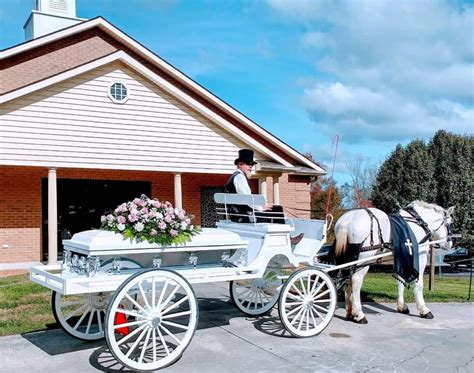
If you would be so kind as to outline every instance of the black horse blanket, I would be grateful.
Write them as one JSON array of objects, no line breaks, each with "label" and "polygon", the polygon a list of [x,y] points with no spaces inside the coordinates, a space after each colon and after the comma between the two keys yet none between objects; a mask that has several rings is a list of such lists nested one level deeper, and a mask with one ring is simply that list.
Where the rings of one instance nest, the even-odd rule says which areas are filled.
[{"label": "black horse blanket", "polygon": [[404,219],[398,214],[390,214],[389,217],[391,225],[392,239],[392,245],[394,257],[394,277],[405,285],[405,286],[418,278],[419,272],[419,256],[417,240],[412,231]]}]

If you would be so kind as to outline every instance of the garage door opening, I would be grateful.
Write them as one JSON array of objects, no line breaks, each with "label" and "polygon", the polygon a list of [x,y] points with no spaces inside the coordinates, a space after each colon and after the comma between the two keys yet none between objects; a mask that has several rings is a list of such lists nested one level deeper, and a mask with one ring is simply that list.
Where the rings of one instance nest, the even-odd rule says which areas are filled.
[{"label": "garage door opening", "polygon": [[[58,206],[58,258],[61,258],[63,249],[62,240],[69,238],[74,234],[85,230],[96,229],[100,227],[100,216],[109,211],[114,209],[120,204],[130,200],[143,194],[151,197],[151,182],[141,181],[124,181],[69,179],[58,179],[57,184]],[[48,178],[43,178],[42,183],[42,253],[43,260],[48,260]]]}]

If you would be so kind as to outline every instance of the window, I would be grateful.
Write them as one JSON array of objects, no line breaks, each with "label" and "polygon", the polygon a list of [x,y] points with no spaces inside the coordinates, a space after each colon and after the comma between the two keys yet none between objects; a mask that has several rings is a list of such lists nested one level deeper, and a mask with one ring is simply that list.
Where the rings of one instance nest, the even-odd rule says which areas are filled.
[{"label": "window", "polygon": [[108,94],[112,101],[116,103],[124,103],[128,100],[129,96],[129,91],[125,84],[119,82],[115,82],[109,86],[109,89]]}]

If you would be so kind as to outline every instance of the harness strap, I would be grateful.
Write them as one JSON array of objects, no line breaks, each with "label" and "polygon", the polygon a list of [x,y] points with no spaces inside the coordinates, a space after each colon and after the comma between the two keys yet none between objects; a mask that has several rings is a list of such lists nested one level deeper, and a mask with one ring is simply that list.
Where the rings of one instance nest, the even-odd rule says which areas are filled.
[{"label": "harness strap", "polygon": [[381,227],[380,223],[375,214],[367,208],[363,209],[366,211],[370,218],[371,225],[370,234],[370,246],[372,247],[379,246],[378,244],[374,246],[373,231],[373,221],[374,219],[377,223],[379,240],[380,240],[380,247],[385,245],[382,234]]},{"label": "harness strap", "polygon": [[405,218],[406,221],[415,223],[421,227],[425,232],[426,233],[424,237],[422,238],[418,244],[422,244],[432,238],[432,233],[428,226],[428,225],[421,217],[412,206],[408,206],[403,209],[404,210],[409,214],[411,215],[413,219],[407,218]]}]

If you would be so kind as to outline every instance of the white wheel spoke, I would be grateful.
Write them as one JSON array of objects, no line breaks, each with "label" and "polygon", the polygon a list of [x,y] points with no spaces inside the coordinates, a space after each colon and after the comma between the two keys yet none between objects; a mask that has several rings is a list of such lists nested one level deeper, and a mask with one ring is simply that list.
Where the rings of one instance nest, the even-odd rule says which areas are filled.
[{"label": "white wheel spoke", "polygon": [[299,277],[299,281],[301,286],[301,289],[302,293],[306,295],[307,293],[302,277]]},{"label": "white wheel spoke", "polygon": [[164,320],[162,320],[162,323],[167,325],[179,328],[184,330],[188,330],[189,328],[188,326],[172,322]]},{"label": "white wheel spoke", "polygon": [[176,293],[180,287],[180,286],[181,285],[177,284],[170,294],[163,303],[158,306],[159,309],[162,310],[163,310],[165,306],[169,303]]},{"label": "white wheel spoke", "polygon": [[191,313],[191,311],[184,311],[182,312],[174,313],[162,316],[162,319],[167,319],[177,317],[188,315],[192,314]]},{"label": "white wheel spoke", "polygon": [[152,294],[151,303],[153,308],[155,307],[156,293],[155,289],[156,287],[156,278],[154,277],[152,277]]},{"label": "white wheel spoke", "polygon": [[80,319],[79,319],[74,327],[74,329],[77,329],[80,325],[88,313],[91,309],[90,307],[87,307],[86,311],[81,315]]},{"label": "white wheel spoke", "polygon": [[[293,309],[287,313],[287,316],[290,316],[296,312],[303,308],[303,305],[299,305],[301,306],[298,306]],[[286,305],[285,306],[286,308]]]},{"label": "white wheel spoke", "polygon": [[286,302],[285,305],[286,306],[300,305],[304,303],[301,301],[297,301],[295,302]]},{"label": "white wheel spoke", "polygon": [[87,308],[87,304],[84,304],[71,313],[66,317],[65,316],[65,321],[69,320],[70,318],[75,316],[77,315],[85,309]]},{"label": "white wheel spoke", "polygon": [[97,310],[96,313],[97,311],[98,324],[99,332],[102,333],[103,331],[102,324],[101,315],[101,311]]},{"label": "white wheel spoke", "polygon": [[127,293],[125,293],[125,297],[133,304],[139,309],[143,312],[147,314],[148,312],[134,299]]},{"label": "white wheel spoke", "polygon": [[309,321],[310,313],[310,309],[308,310],[306,310],[306,331],[309,331]]},{"label": "white wheel spoke", "polygon": [[325,317],[318,312],[318,311],[314,306],[313,304],[312,308],[315,313],[320,319],[324,320]]},{"label": "white wheel spoke", "polygon": [[251,287],[250,289],[246,289],[241,293],[237,295],[238,299],[243,299],[241,300],[246,301],[246,299],[244,299],[244,294],[246,295],[252,292],[252,291]]},{"label": "white wheel spoke", "polygon": [[144,324],[142,325],[130,333],[119,340],[117,341],[117,345],[120,345],[128,340],[135,335],[141,331],[148,326],[146,325],[148,324]]},{"label": "white wheel spoke", "polygon": [[156,362],[156,330],[154,327],[152,330],[152,338],[153,356],[153,362]]},{"label": "white wheel spoke", "polygon": [[329,293],[330,291],[330,289],[328,289],[326,290],[318,295],[312,298],[315,300],[317,300],[323,296]]},{"label": "white wheel spoke", "polygon": [[292,320],[289,322],[293,325],[298,319],[304,311],[304,310],[303,306],[300,310],[293,319],[294,320]]},{"label": "white wheel spoke", "polygon": [[254,308],[256,311],[258,304],[258,292],[256,291],[254,291],[254,297],[253,295],[254,304]]},{"label": "white wheel spoke", "polygon": [[184,296],[184,297],[180,299],[180,300],[169,307],[165,310],[162,311],[161,314],[164,315],[168,313],[171,310],[177,307],[182,303],[188,300],[189,298],[189,296]]},{"label": "white wheel spoke", "polygon": [[138,285],[140,293],[141,293],[143,299],[145,304],[148,309],[149,310],[153,309],[151,308],[149,303],[142,286],[141,281]]},{"label": "white wheel spoke", "polygon": [[322,299],[318,300],[314,300],[313,303],[329,303],[332,301],[329,299]]},{"label": "white wheel spoke", "polygon": [[314,294],[315,289],[318,284],[318,280],[319,282],[320,277],[321,276],[317,275],[314,281],[310,291],[310,294]]},{"label": "white wheel spoke", "polygon": [[128,322],[126,323],[113,325],[113,328],[116,329],[124,327],[127,327],[136,325],[140,325],[148,322],[146,321],[148,320],[139,320],[137,321]]},{"label": "white wheel spoke", "polygon": [[[301,292],[295,285],[294,283],[290,286],[295,289],[301,298],[304,298],[304,296]],[[289,294],[291,294],[290,292]]]},{"label": "white wheel spoke", "polygon": [[315,327],[317,326],[317,323],[315,318],[314,317],[313,313],[313,309],[311,308],[309,309],[312,320]]},{"label": "white wheel spoke", "polygon": [[92,322],[93,317],[95,313],[95,311],[91,309],[90,308],[90,313],[87,325],[86,332],[84,333],[89,334],[90,329]]},{"label": "white wheel spoke", "polygon": [[167,334],[179,345],[181,344],[181,341],[169,331],[166,327],[162,325],[162,322],[159,326],[159,328],[163,329],[163,331]]},{"label": "white wheel spoke", "polygon": [[165,282],[162,289],[161,288],[160,296],[157,303],[156,303],[155,307],[159,307],[158,306],[163,300],[165,292],[166,292],[169,281],[169,278],[166,278]]},{"label": "white wheel spoke", "polygon": [[326,313],[328,312],[328,309],[317,304],[313,304],[313,308],[314,306],[317,310],[318,309],[323,312]]},{"label": "white wheel spoke", "polygon": [[301,296],[297,296],[289,292],[287,293],[287,297],[297,301],[301,301],[302,297]]},{"label": "white wheel spoke", "polygon": [[115,312],[119,312],[133,317],[142,318],[147,318],[147,316],[136,312],[121,308],[120,308]]},{"label": "white wheel spoke", "polygon": [[138,345],[139,343],[147,332],[148,330],[148,328],[145,328],[138,337],[132,345],[128,351],[125,355],[128,359],[131,354],[135,349]]},{"label": "white wheel spoke", "polygon": [[167,347],[166,341],[163,336],[159,328],[159,327],[155,329],[158,332],[160,339],[161,342],[164,347],[165,350],[168,356],[169,355],[172,353],[169,350],[168,345]]},{"label": "white wheel spoke", "polygon": [[297,329],[300,330],[301,330],[302,324],[306,314],[307,310],[305,309],[303,309],[303,313],[300,316],[300,321],[299,321]]},{"label": "white wheel spoke", "polygon": [[140,364],[143,360],[144,355],[147,348],[148,342],[150,338],[150,334],[152,330],[151,328],[148,328],[144,343],[143,342],[141,353],[138,361]]}]

